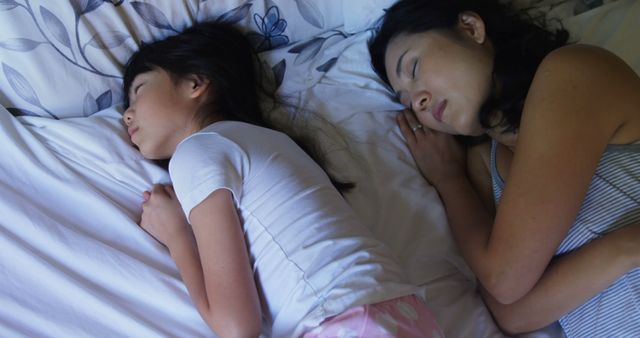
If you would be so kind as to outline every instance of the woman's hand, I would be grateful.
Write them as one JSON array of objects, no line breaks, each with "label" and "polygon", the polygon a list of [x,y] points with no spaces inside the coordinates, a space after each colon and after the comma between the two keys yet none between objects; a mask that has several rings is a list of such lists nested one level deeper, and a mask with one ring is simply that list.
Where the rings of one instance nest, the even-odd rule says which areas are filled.
[{"label": "woman's hand", "polygon": [[141,227],[164,245],[168,246],[169,241],[179,236],[184,235],[185,231],[191,231],[189,224],[185,217],[180,204],[177,198],[173,187],[168,185],[155,184],[150,192],[146,190],[143,194],[144,201],[142,204],[143,211],[140,223]]},{"label": "woman's hand", "polygon": [[613,247],[619,250],[623,257],[626,257],[630,269],[640,268],[640,223],[633,224],[629,225],[605,235],[602,237],[611,236],[615,236],[619,239],[618,243]]},{"label": "woman's hand", "polygon": [[422,175],[433,185],[438,189],[439,186],[451,179],[456,179],[466,175],[466,156],[464,147],[456,140],[454,136],[441,132],[433,130],[421,125],[411,110],[405,110],[397,115],[397,122],[404,137],[408,145],[410,151]]}]

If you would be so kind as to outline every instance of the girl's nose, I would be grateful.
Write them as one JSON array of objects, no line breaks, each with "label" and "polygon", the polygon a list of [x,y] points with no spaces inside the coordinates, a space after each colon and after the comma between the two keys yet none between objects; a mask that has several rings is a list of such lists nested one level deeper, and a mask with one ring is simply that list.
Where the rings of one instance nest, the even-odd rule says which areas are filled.
[{"label": "girl's nose", "polygon": [[424,91],[421,91],[416,94],[413,98],[411,105],[412,110],[417,113],[428,109],[431,100],[431,96],[428,92]]},{"label": "girl's nose", "polygon": [[131,124],[133,117],[132,119],[132,114],[130,110],[131,109],[127,109],[124,113],[122,118],[125,125],[128,126]]}]

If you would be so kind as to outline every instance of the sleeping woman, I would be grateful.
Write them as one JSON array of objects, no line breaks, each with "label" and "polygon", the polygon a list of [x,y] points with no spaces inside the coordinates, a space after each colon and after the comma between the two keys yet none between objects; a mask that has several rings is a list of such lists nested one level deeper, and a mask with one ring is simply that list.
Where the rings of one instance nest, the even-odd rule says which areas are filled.
[{"label": "sleeping woman", "polygon": [[[566,30],[553,30],[495,1],[485,0],[401,0],[389,9],[369,46],[374,69],[408,109],[398,115],[397,121],[421,173],[437,189],[445,206],[451,230],[465,259],[478,278],[484,298],[500,326],[509,333],[531,331],[558,320],[568,337],[634,336],[640,333],[640,138],[640,79],[627,64],[611,53],[598,47],[569,43]],[[487,141],[466,150],[455,136],[484,137]]]}]

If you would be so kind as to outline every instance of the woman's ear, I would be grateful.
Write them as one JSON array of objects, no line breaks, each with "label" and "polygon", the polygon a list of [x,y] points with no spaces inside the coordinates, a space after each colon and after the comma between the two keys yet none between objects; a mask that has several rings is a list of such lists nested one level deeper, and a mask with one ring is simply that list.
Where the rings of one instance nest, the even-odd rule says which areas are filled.
[{"label": "woman's ear", "polygon": [[471,38],[476,42],[480,44],[484,43],[486,39],[486,31],[484,22],[480,16],[476,12],[466,11],[458,14],[458,23],[457,27],[460,32],[467,36]]},{"label": "woman's ear", "polygon": [[192,74],[186,80],[185,84],[189,97],[193,98],[197,98],[201,97],[206,94],[209,88],[210,81],[204,77],[200,75]]}]

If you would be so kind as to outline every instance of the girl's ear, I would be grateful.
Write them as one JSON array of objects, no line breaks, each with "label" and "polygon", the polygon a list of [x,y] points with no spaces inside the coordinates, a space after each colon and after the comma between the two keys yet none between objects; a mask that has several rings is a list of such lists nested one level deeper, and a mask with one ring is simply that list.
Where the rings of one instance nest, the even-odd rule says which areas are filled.
[{"label": "girl's ear", "polygon": [[210,81],[204,77],[200,75],[193,74],[188,77],[185,83],[186,88],[189,97],[193,98],[197,98],[201,97],[206,94],[209,88]]},{"label": "girl's ear", "polygon": [[465,11],[458,15],[458,21],[457,28],[460,32],[469,37],[476,42],[480,44],[484,43],[486,39],[486,33],[484,21],[482,19],[477,13],[469,11]]}]

